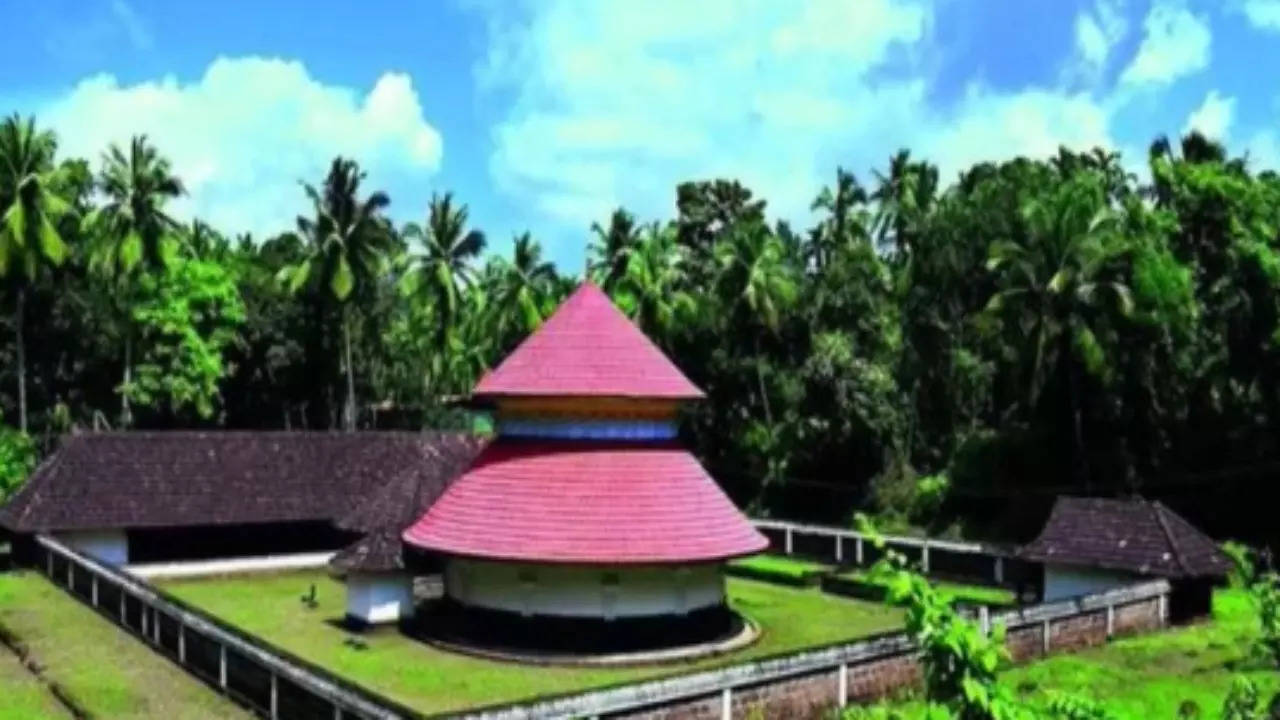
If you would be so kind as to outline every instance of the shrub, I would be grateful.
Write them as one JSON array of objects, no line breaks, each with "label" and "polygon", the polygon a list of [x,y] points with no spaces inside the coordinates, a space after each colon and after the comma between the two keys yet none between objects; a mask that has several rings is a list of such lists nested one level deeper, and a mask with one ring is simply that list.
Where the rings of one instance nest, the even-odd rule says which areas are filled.
[{"label": "shrub", "polygon": [[23,484],[36,463],[36,451],[34,443],[28,435],[13,429],[0,426],[0,501],[5,500]]}]

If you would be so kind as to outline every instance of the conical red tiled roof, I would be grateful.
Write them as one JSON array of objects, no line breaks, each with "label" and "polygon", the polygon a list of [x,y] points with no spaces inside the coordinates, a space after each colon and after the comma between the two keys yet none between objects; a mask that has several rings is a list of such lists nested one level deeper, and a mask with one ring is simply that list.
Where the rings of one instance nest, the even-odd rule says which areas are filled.
[{"label": "conical red tiled roof", "polygon": [[413,545],[454,555],[529,562],[603,564],[681,563],[724,560],[765,550],[769,541],[750,524],[692,455],[673,443],[650,444],[583,442],[524,442],[499,440],[483,451],[470,469],[452,484],[419,521],[403,533],[403,540]]},{"label": "conical red tiled roof", "polygon": [[631,321],[616,308],[602,290],[593,284],[584,283],[530,336],[496,368],[484,376],[474,389],[475,396],[574,396],[673,399],[698,399],[705,396]]}]

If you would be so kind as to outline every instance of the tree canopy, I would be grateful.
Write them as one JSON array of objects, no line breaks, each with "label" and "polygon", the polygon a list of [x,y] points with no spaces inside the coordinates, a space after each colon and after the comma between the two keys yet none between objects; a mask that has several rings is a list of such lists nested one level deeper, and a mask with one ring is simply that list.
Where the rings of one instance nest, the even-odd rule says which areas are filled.
[{"label": "tree canopy", "polygon": [[[812,219],[804,229],[773,221],[765,199],[732,178],[694,179],[674,187],[675,216],[645,219],[622,207],[582,229],[587,271],[709,397],[685,413],[681,427],[705,464],[739,503],[757,513],[842,523],[858,508],[878,512],[885,528],[899,522],[972,535],[1023,536],[1038,526],[1056,494],[1142,494],[1163,499],[1216,533],[1275,541],[1270,517],[1280,442],[1280,177],[1195,134],[1153,143],[1143,182],[1109,148],[973,165],[949,180],[926,157],[887,152],[885,168],[864,177],[836,168],[828,188],[813,188]],[[41,449],[72,427],[381,428],[459,427],[468,423],[454,402],[554,309],[582,276],[548,262],[536,237],[520,233],[506,256],[491,252],[462,200],[446,192],[395,201],[423,211],[423,221],[398,228],[386,217],[392,198],[371,184],[353,158],[334,158],[325,177],[299,179],[310,211],[272,236],[230,238],[200,218],[174,218],[168,205],[184,188],[161,148],[141,137],[107,150],[98,163],[56,156],[58,139],[31,120],[14,117],[0,125],[0,410],[7,424],[26,427]]]}]

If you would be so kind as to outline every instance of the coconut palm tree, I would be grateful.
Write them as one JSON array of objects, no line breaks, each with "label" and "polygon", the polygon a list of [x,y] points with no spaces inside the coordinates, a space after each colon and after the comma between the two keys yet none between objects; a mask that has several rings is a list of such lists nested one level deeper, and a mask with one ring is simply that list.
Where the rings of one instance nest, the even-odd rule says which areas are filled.
[{"label": "coconut palm tree", "polygon": [[588,246],[588,269],[587,276],[599,285],[606,293],[610,293],[625,274],[630,255],[640,243],[640,229],[637,225],[635,217],[622,208],[618,208],[612,213],[607,229],[598,223],[593,223],[591,229],[595,238]]},{"label": "coconut palm tree", "polygon": [[556,275],[553,264],[543,260],[541,246],[526,232],[514,238],[512,260],[500,259],[495,296],[495,311],[502,314],[498,322],[502,331],[499,335],[505,335],[507,330],[526,334],[535,330],[550,312]]},{"label": "coconut palm tree", "polygon": [[129,388],[132,381],[133,341],[128,296],[137,272],[163,272],[176,246],[181,225],[165,212],[165,203],[185,193],[180,181],[173,173],[170,164],[144,136],[133,136],[127,150],[113,144],[104,156],[102,169],[98,178],[98,185],[107,202],[84,218],[86,229],[93,238],[89,262],[91,270],[116,286],[117,313],[122,317],[124,344],[123,375],[121,389],[121,424],[126,427],[132,423]]},{"label": "coconut palm tree", "polygon": [[678,243],[676,229],[672,226],[663,226],[655,222],[645,228],[638,243],[629,256],[625,273],[616,285],[613,296],[619,307],[648,333],[660,340],[661,344],[669,346],[671,338],[698,312],[692,295],[687,290],[688,278],[686,272],[687,250]]},{"label": "coconut palm tree", "polygon": [[0,123],[0,257],[0,279],[10,279],[15,295],[13,323],[15,332],[16,368],[18,383],[19,429],[26,433],[28,423],[27,410],[24,324],[26,292],[43,267],[60,265],[68,252],[57,228],[58,220],[72,210],[70,204],[52,190],[55,180],[54,156],[56,151],[56,140],[52,132],[36,130],[33,118],[21,119],[16,113]]},{"label": "coconut palm tree", "polygon": [[911,162],[909,151],[903,149],[891,158],[888,176],[875,172],[880,185],[871,196],[879,205],[875,221],[878,239],[881,244],[892,246],[899,257],[904,257],[911,249],[912,239],[919,230],[919,225],[935,202],[938,188],[938,169],[927,162]]},{"label": "coconut palm tree", "polygon": [[473,263],[486,246],[485,236],[480,231],[467,228],[468,212],[466,205],[455,206],[450,192],[442,196],[432,195],[425,224],[409,223],[401,233],[407,240],[416,241],[421,247],[421,252],[406,259],[410,267],[402,274],[401,289],[408,294],[424,293],[431,302],[441,321],[439,328],[439,339],[442,344],[458,321],[462,292],[474,282],[476,272]]},{"label": "coconut palm tree", "polygon": [[1098,324],[1110,315],[1127,316],[1133,309],[1132,295],[1118,261],[1130,249],[1119,232],[1119,216],[1107,203],[1103,179],[1095,172],[1081,175],[1029,202],[1021,209],[1027,232],[1023,241],[1001,241],[992,244],[986,268],[995,275],[999,289],[989,298],[984,313],[999,318],[1011,334],[1011,342],[1022,347],[1021,357],[1030,359],[1030,368],[1026,369],[1028,410],[1035,407],[1050,378],[1060,371],[1066,374],[1078,479],[1088,486],[1088,471],[1083,438],[1080,397],[1082,372],[1101,378],[1106,372],[1106,355],[1097,333]]},{"label": "coconut palm tree", "polygon": [[297,217],[297,233],[307,245],[307,255],[301,262],[281,268],[279,278],[293,294],[298,294],[307,288],[318,289],[336,301],[340,309],[343,340],[343,354],[347,389],[343,410],[343,427],[349,431],[356,429],[356,411],[350,299],[368,289],[381,271],[393,244],[392,231],[382,213],[391,201],[384,192],[374,192],[362,200],[359,187],[365,176],[354,161],[338,157],[333,160],[321,189],[304,183],[304,190],[313,207],[311,217]]},{"label": "coconut palm tree", "polygon": [[773,232],[761,222],[748,222],[732,228],[725,239],[716,244],[714,252],[717,269],[716,285],[720,296],[727,300],[732,313],[741,320],[734,325],[749,329],[754,349],[758,387],[768,426],[774,427],[771,409],[763,378],[763,354],[761,348],[761,331],[777,333],[784,310],[795,302],[798,292],[797,281],[783,244]]},{"label": "coconut palm tree", "polygon": [[807,261],[812,271],[819,273],[828,266],[841,247],[853,240],[868,239],[872,218],[866,205],[870,197],[852,173],[838,167],[835,188],[825,186],[811,205],[811,211],[825,210],[827,214],[817,227],[812,230],[806,249]]}]

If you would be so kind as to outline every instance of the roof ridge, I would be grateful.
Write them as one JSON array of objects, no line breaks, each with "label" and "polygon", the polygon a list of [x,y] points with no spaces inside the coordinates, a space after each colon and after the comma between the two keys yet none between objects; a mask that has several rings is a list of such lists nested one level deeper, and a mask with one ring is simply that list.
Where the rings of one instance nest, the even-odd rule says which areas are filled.
[{"label": "roof ridge", "polygon": [[1177,542],[1169,526],[1165,513],[1165,507],[1158,501],[1149,501],[1149,503],[1172,551],[1173,558],[1182,571],[1189,575],[1193,573],[1185,561],[1180,547]]}]

